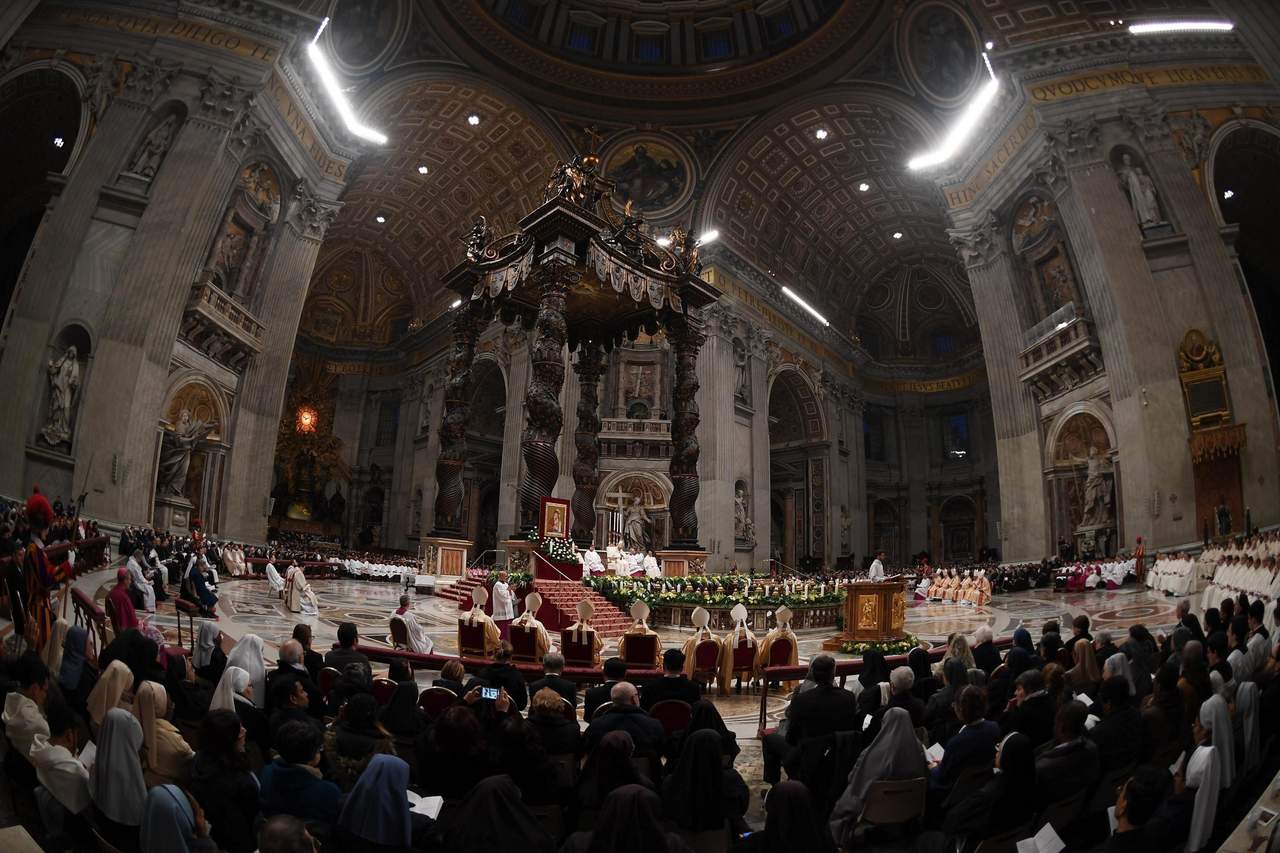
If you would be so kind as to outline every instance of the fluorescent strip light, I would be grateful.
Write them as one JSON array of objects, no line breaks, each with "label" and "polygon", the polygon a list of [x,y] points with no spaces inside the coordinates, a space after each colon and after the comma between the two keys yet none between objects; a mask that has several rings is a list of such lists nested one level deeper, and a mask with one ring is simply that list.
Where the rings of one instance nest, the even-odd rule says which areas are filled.
[{"label": "fluorescent strip light", "polygon": [[671,244],[671,237],[657,237],[655,243],[659,246],[665,248],[669,247]]},{"label": "fluorescent strip light", "polygon": [[993,100],[999,89],[999,80],[992,77],[979,91],[946,135],[941,146],[933,151],[915,157],[908,161],[907,165],[910,170],[920,170],[941,164],[951,159],[976,128],[979,121]]},{"label": "fluorescent strip light", "polygon": [[1142,23],[1129,25],[1129,32],[1134,35],[1142,35],[1175,32],[1228,32],[1234,29],[1234,23],[1223,21],[1178,21],[1174,21]]},{"label": "fluorescent strip light", "polygon": [[821,323],[824,326],[830,326],[829,321],[788,287],[784,285],[781,289],[783,293]]},{"label": "fluorescent strip light", "polygon": [[713,228],[703,233],[697,241],[698,245],[704,245],[715,241],[719,236],[718,230]]},{"label": "fluorescent strip light", "polygon": [[388,139],[384,134],[361,123],[356,117],[334,73],[318,43],[318,39],[329,22],[327,16],[322,22],[313,41],[307,46],[307,53],[317,74],[328,94],[330,99],[349,132],[358,137],[380,145],[386,144]]},{"label": "fluorescent strip light", "polygon": [[462,298],[458,298],[453,301],[450,305],[450,309],[455,309],[461,306],[462,302]]}]

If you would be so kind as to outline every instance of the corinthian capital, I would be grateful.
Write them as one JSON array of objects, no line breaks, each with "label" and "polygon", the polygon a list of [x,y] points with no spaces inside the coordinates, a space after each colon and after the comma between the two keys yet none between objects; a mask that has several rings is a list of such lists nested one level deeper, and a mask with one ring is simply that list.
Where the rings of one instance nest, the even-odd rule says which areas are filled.
[{"label": "corinthian capital", "polygon": [[320,199],[312,194],[303,180],[299,180],[295,187],[293,207],[291,213],[292,221],[305,236],[319,240],[323,239],[327,229],[332,223],[341,207],[341,203]]},{"label": "corinthian capital", "polygon": [[998,232],[1000,227],[994,212],[988,211],[980,223],[970,230],[952,229],[948,231],[951,242],[966,267],[983,266],[991,262],[1001,249]]},{"label": "corinthian capital", "polygon": [[1101,129],[1096,119],[1091,115],[1082,120],[1068,119],[1059,124],[1045,126],[1044,130],[1046,147],[1051,156],[1055,156],[1067,165],[1092,159],[1101,139]]}]

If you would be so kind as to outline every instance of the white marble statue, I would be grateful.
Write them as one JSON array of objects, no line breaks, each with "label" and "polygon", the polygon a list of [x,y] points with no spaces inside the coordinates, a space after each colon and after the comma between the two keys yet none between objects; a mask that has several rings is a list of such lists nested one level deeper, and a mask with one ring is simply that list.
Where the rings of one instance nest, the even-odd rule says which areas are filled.
[{"label": "white marble statue", "polygon": [[181,413],[178,423],[173,430],[164,432],[157,483],[157,492],[163,495],[180,496],[183,492],[192,454],[196,445],[213,431],[217,426],[216,422],[206,422],[202,420],[192,420],[190,412],[184,409]]},{"label": "white marble statue", "polygon": [[646,550],[649,544],[648,531],[650,522],[650,518],[642,503],[641,497],[637,495],[632,498],[631,505],[625,510],[624,521],[624,543],[627,551],[638,551],[642,553]]},{"label": "white marble statue", "polygon": [[735,369],[735,395],[740,399],[746,401],[750,399],[750,374],[747,348],[741,340],[734,338],[733,343],[733,353]]},{"label": "white marble statue", "polygon": [[1087,463],[1087,474],[1084,489],[1084,500],[1082,510],[1082,526],[1091,526],[1104,525],[1110,522],[1112,514],[1109,475],[1112,469],[1103,456],[1099,455],[1096,447],[1090,446]]},{"label": "white marble statue", "polygon": [[754,543],[755,539],[754,530],[754,525],[749,515],[747,498],[744,485],[739,484],[735,491],[734,509],[735,515],[735,539],[743,542]]},{"label": "white marble statue", "polygon": [[1140,225],[1144,227],[1160,223],[1161,219],[1156,191],[1153,182],[1140,166],[1134,166],[1130,154],[1122,154],[1122,165],[1116,171],[1128,195]]},{"label": "white marble statue", "polygon": [[155,176],[164,157],[171,145],[177,129],[177,115],[170,115],[165,121],[155,127],[145,138],[131,159],[126,171],[135,174],[150,178]]},{"label": "white marble statue", "polygon": [[48,363],[47,376],[49,387],[49,408],[45,424],[40,433],[48,445],[55,446],[64,443],[69,443],[71,435],[70,421],[74,397],[80,384],[80,369],[75,346],[69,346],[60,359]]}]

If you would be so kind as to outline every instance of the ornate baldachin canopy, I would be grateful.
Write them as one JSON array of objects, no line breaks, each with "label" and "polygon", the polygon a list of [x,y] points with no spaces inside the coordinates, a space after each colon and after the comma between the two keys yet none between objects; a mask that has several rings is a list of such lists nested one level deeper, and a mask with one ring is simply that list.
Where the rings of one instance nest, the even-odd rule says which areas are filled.
[{"label": "ornate baldachin canopy", "polygon": [[560,471],[555,445],[564,423],[559,400],[565,376],[563,347],[578,354],[574,368],[580,383],[574,466],[573,538],[585,546],[593,536],[595,495],[598,487],[598,381],[604,367],[604,352],[643,329],[649,335],[665,329],[675,353],[671,462],[673,546],[686,550],[697,549],[698,444],[694,433],[698,424],[696,358],[703,339],[699,309],[719,299],[719,290],[699,278],[698,241],[682,227],[674,230],[665,246],[642,232],[643,221],[627,207],[620,216],[611,208],[612,183],[599,175],[599,159],[594,153],[557,165],[545,187],[542,204],[520,219],[518,231],[495,240],[484,217],[478,217],[466,239],[466,259],[447,274],[443,284],[461,297],[454,319],[437,474],[436,536],[461,533],[462,477],[471,372],[479,332],[495,315],[507,324],[518,321],[534,329],[529,386],[525,398],[526,426],[520,443],[526,470],[520,488],[522,534],[534,536],[542,498],[550,497]]}]

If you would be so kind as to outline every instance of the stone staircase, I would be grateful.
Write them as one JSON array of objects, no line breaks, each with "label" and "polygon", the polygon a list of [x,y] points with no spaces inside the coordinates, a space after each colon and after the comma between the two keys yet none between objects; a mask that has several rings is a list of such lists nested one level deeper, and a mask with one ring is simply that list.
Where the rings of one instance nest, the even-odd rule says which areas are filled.
[{"label": "stone staircase", "polygon": [[472,605],[472,591],[476,588],[484,585],[484,576],[475,576],[468,574],[456,582],[444,587],[438,587],[435,594],[438,597],[456,601],[460,610],[469,610]]},{"label": "stone staircase", "polygon": [[577,604],[585,598],[591,601],[595,609],[591,624],[603,639],[616,639],[633,623],[629,616],[598,593],[575,581],[538,579],[535,586],[544,599],[538,616],[550,632],[571,626],[577,619]]}]

